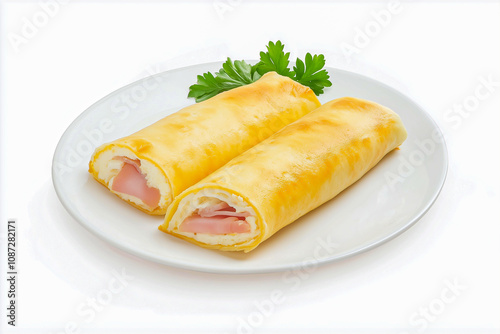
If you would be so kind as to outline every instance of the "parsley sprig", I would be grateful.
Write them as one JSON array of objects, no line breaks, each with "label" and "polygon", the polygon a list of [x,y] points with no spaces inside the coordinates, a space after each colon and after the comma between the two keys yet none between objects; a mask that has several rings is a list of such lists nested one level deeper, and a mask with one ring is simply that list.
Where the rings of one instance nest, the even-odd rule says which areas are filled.
[{"label": "parsley sprig", "polygon": [[222,92],[254,82],[259,79],[262,75],[268,72],[274,71],[281,75],[286,76],[312,89],[317,96],[324,92],[324,87],[331,87],[331,83],[329,73],[323,68],[325,65],[325,59],[323,54],[313,56],[308,52],[305,57],[305,62],[298,58],[292,71],[289,67],[289,52],[284,53],[284,45],[279,40],[274,44],[271,40],[266,47],[268,52],[260,51],[260,60],[256,65],[251,65],[242,60],[235,60],[234,62],[228,57],[220,70],[214,74],[208,72],[197,76],[197,83],[190,86],[188,97],[195,98],[196,102],[200,102],[210,98]]},{"label": "parsley sprig", "polygon": [[294,73],[288,68],[289,64],[289,57],[290,53],[284,53],[284,44],[282,44],[280,40],[275,43],[274,44],[271,40],[266,47],[268,52],[260,52],[260,62],[256,64],[256,68],[258,73],[262,75],[268,72],[274,71],[281,75],[289,77],[293,79]]}]

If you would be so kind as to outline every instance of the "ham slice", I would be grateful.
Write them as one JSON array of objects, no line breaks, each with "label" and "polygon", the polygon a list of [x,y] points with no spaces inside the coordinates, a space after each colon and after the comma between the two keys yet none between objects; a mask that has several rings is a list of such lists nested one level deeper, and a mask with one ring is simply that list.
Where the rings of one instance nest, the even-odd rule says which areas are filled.
[{"label": "ham slice", "polygon": [[198,233],[217,234],[246,233],[250,231],[250,226],[244,218],[251,214],[247,212],[237,213],[235,209],[225,202],[223,202],[201,209],[195,214],[185,219],[179,227],[179,231],[184,232]]},{"label": "ham slice", "polygon": [[150,207],[155,208],[158,206],[161,196],[158,189],[147,185],[147,181],[140,169],[140,160],[134,160],[124,157],[116,157],[112,159],[123,161],[124,163],[120,171],[114,179],[112,186],[112,190],[118,192],[139,198],[144,203]]},{"label": "ham slice", "polygon": [[198,215],[192,215],[184,220],[183,222],[179,227],[179,231],[184,232],[216,234],[245,233],[250,231],[250,225],[244,220],[238,219],[238,217],[217,216],[209,217],[202,217]]}]

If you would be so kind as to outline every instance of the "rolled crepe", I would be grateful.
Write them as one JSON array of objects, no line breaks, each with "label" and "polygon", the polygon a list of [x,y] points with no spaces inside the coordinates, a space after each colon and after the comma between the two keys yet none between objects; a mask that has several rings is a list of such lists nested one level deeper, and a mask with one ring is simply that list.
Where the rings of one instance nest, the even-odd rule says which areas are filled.
[{"label": "rolled crepe", "polygon": [[251,251],[282,228],[334,197],[359,179],[388,153],[403,143],[408,135],[399,116],[389,109],[373,102],[352,98],[340,98],[327,103],[276,133],[267,139],[239,156],[195,185],[190,187],[177,197],[169,208],[160,230],[203,247],[228,251]]},{"label": "rolled crepe", "polygon": [[321,105],[312,90],[290,79],[272,72],[266,74],[254,83],[222,93],[203,102],[189,106],[131,135],[100,146],[95,151],[89,164],[89,171],[94,178],[118,196],[144,212],[156,215],[165,214],[167,207],[178,194],[222,166],[230,160],[294,121]]}]

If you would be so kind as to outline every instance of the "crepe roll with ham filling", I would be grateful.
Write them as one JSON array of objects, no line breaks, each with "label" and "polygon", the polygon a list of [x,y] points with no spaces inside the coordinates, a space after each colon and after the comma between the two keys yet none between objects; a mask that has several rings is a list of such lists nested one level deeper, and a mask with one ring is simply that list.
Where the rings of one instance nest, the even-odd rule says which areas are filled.
[{"label": "crepe roll with ham filling", "polygon": [[286,77],[270,72],[255,82],[217,95],[205,101],[187,107],[131,135],[101,146],[97,148],[89,164],[89,171],[95,179],[121,198],[144,212],[155,215],[163,215],[173,198],[229,161],[279,130],[320,106],[319,102],[312,90]]},{"label": "crepe roll with ham filling", "polygon": [[355,182],[380,161],[387,153],[401,145],[408,135],[399,116],[389,109],[373,102],[347,97],[329,102],[281,130],[259,144],[240,155],[198,183],[190,187],[177,197],[169,208],[160,230],[203,247],[228,251],[251,251],[282,228],[331,199]]}]

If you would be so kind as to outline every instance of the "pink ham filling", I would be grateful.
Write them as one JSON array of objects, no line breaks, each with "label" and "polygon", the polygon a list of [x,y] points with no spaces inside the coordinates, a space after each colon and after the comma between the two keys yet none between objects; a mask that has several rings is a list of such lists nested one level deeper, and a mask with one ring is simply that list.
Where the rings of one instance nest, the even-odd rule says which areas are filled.
[{"label": "pink ham filling", "polygon": [[145,177],[141,172],[140,167],[141,163],[138,159],[134,160],[119,156],[112,159],[123,161],[124,163],[120,171],[114,179],[112,186],[112,190],[118,192],[139,198],[143,202],[151,208],[155,208],[157,207],[161,197],[160,193],[158,189],[147,185],[147,181]]},{"label": "pink ham filling", "polygon": [[251,215],[247,212],[241,213],[234,212],[237,210],[224,202],[205,208],[199,210],[198,213],[186,218],[179,227],[179,231],[184,232],[198,233],[217,234],[245,233],[250,232],[250,225],[246,222],[245,217]]}]

